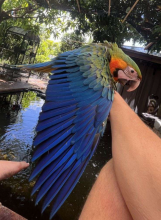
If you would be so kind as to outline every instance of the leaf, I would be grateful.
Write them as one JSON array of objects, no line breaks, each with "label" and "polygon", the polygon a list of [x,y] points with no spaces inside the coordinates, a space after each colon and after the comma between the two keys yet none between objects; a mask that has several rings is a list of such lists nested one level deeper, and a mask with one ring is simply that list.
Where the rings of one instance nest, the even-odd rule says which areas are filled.
[{"label": "leaf", "polygon": [[127,13],[129,12],[131,8],[129,6],[126,10],[126,14]]}]

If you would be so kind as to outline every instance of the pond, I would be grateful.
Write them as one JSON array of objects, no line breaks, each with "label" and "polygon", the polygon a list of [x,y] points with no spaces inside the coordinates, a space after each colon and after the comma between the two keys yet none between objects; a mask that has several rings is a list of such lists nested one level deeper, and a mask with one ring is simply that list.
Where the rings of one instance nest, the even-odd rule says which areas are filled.
[{"label": "pond", "polygon": [[[24,160],[30,163],[33,151],[32,145],[35,134],[35,129],[44,100],[38,97],[36,93],[31,91],[24,93],[11,94],[0,96],[0,159],[7,160],[20,161]],[[73,191],[64,204],[57,213],[53,219],[58,220],[77,220],[87,196],[92,186],[96,179],[101,168],[111,157],[111,138],[109,124],[105,133],[94,155],[88,165],[84,173]],[[7,180],[0,182],[0,202],[9,208],[30,220],[45,220],[49,219],[50,207],[41,216],[41,203],[37,206],[34,205],[34,198],[30,198],[30,194],[35,181],[28,183],[28,181],[32,168],[33,164],[31,164],[29,168]]]}]

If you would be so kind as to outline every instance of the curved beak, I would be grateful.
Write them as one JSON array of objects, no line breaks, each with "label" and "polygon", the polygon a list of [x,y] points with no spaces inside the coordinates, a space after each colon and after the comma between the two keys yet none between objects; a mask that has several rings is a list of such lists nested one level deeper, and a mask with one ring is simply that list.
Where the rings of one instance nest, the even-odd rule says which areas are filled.
[{"label": "curved beak", "polygon": [[142,77],[138,75],[136,71],[135,73],[136,74],[132,76],[128,76],[127,73],[126,75],[124,71],[120,70],[118,72],[118,81],[121,85],[125,86],[126,84],[128,87],[127,91],[129,92],[133,91],[138,87],[140,83],[142,78],[140,78]]},{"label": "curved beak", "polygon": [[141,80],[139,77],[137,80],[133,80],[129,81],[130,86],[127,91],[130,92],[136,90],[134,89],[138,89],[137,88],[140,84]]}]

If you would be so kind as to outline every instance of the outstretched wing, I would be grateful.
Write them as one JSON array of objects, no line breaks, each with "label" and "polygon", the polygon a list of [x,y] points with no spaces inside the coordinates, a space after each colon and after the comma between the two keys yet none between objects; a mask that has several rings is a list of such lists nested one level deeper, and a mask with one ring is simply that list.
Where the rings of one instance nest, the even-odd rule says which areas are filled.
[{"label": "outstretched wing", "polygon": [[103,131],[105,122],[111,108],[114,93],[109,72],[108,52],[104,46],[92,44],[73,51],[66,52],[60,55],[52,61],[45,64],[37,64],[26,68],[38,69],[45,72],[50,69],[52,73],[46,93],[46,101],[42,109],[37,127],[37,135],[34,141],[34,145],[36,149],[33,156],[32,161],[39,160],[31,175],[30,180],[39,175],[32,192],[32,196],[39,189],[36,200],[36,204],[44,197],[42,213],[53,199],[54,203],[51,213],[50,218],[51,219],[71,192],[82,174],[87,164],[94,152],[98,143],[100,135]]}]

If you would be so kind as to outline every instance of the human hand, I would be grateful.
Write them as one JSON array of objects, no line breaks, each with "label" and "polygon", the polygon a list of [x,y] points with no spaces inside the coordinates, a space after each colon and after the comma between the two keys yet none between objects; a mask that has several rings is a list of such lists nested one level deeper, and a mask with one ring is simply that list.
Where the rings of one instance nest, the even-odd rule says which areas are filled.
[{"label": "human hand", "polygon": [[0,180],[2,180],[10,177],[16,174],[22,170],[28,167],[29,165],[29,163],[27,163],[24,161],[20,162],[12,161],[0,160]]}]

